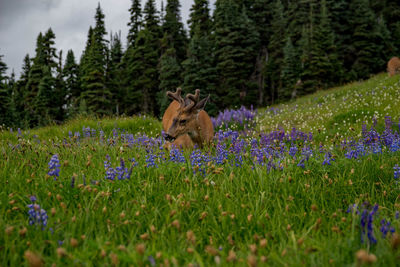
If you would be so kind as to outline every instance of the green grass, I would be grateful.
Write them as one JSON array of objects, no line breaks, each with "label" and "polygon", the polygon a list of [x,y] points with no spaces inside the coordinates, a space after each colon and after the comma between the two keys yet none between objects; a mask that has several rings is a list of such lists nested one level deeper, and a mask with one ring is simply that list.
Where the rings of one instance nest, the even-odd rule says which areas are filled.
[{"label": "green grass", "polygon": [[[390,78],[382,74],[367,81],[325,91],[274,107],[280,110],[274,116],[268,109],[261,111],[257,121],[257,128],[265,131],[274,130],[278,127],[289,129],[294,126],[303,131],[312,131],[316,141],[310,144],[316,150],[321,142],[332,151],[336,160],[330,165],[322,165],[323,158],[316,157],[309,161],[304,169],[297,166],[297,161],[285,159],[281,163],[284,168],[268,171],[266,166],[255,165],[249,151],[243,154],[243,164],[240,168],[228,163],[218,166],[209,165],[205,176],[193,172],[189,157],[190,151],[184,152],[187,162],[181,164],[156,160],[157,167],[146,167],[146,156],[149,152],[143,146],[131,146],[119,139],[112,139],[112,128],[118,128],[127,132],[158,136],[161,129],[160,122],[151,118],[112,118],[100,120],[80,118],[59,126],[53,126],[23,132],[19,138],[16,131],[0,133],[0,266],[14,266],[29,265],[24,253],[29,250],[42,259],[45,265],[106,266],[114,264],[124,266],[152,266],[148,256],[155,258],[157,266],[204,266],[223,265],[246,266],[254,261],[261,265],[276,266],[357,266],[356,252],[363,248],[377,257],[376,266],[396,266],[400,260],[400,249],[392,249],[391,236],[383,238],[379,230],[381,219],[387,218],[400,233],[400,219],[395,219],[395,212],[400,210],[400,186],[393,177],[393,166],[400,163],[400,152],[373,154],[350,160],[344,157],[345,152],[334,145],[344,138],[359,136],[363,120],[372,125],[372,115],[377,115],[379,130],[383,129],[384,116],[389,115],[398,120],[400,116],[399,98],[400,86],[398,77]],[[380,205],[379,213],[374,222],[374,228],[378,244],[360,243],[360,215],[345,212],[350,204],[367,202]],[[106,155],[110,155],[112,167],[118,166],[120,157],[127,161],[133,157],[137,163],[129,180],[106,180],[104,166]],[[28,224],[28,207],[30,195],[36,195],[38,204],[50,215],[45,230]],[[69,139],[68,132],[82,131],[83,126],[105,131],[105,139],[96,138]],[[60,177],[55,181],[47,175],[49,159],[56,153],[60,156]],[[236,255],[236,261],[228,262],[230,250]],[[56,252],[59,247],[65,249],[65,256]],[[204,149],[214,154],[215,146]],[[72,177],[75,177],[75,186],[71,187]],[[234,160],[234,156],[229,154],[229,160]],[[19,232],[26,228],[26,234]]]}]

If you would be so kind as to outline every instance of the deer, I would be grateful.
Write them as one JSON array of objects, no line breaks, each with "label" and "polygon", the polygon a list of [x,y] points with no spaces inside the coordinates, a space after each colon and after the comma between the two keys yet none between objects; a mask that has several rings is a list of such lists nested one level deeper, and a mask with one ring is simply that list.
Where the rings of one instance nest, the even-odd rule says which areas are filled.
[{"label": "deer", "polygon": [[181,93],[181,88],[177,88],[175,93],[168,91],[166,96],[173,100],[168,107],[165,112],[162,119],[162,126],[165,133],[165,138],[167,142],[165,146],[168,150],[173,145],[177,148],[192,148],[196,145],[201,148],[205,145],[211,143],[214,135],[214,128],[211,119],[204,108],[210,96],[200,100],[200,90],[196,89],[194,94],[187,94],[185,98],[182,98]]},{"label": "deer", "polygon": [[388,62],[387,66],[387,70],[389,74],[390,77],[396,74],[400,74],[400,59],[397,57],[392,57]]}]

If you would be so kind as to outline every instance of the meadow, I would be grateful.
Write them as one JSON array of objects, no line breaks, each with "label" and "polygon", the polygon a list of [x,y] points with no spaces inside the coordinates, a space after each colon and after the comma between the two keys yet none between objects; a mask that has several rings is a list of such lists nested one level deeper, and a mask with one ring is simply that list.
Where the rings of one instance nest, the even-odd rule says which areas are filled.
[{"label": "meadow", "polygon": [[110,118],[105,119],[79,118],[61,125],[29,130],[7,129],[0,133],[0,214],[0,266],[211,266],[357,266],[368,264],[375,266],[396,266],[400,261],[400,106],[400,78],[380,74],[368,80],[320,92],[286,103],[258,110],[245,109],[226,111],[214,120],[216,130],[215,139],[210,147],[185,151],[178,149],[164,150],[160,121],[152,117]]}]

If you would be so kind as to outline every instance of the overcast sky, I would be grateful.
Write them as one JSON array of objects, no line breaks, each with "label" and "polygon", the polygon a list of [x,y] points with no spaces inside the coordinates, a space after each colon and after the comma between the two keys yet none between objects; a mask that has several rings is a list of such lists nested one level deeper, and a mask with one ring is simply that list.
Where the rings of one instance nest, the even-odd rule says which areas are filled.
[{"label": "overcast sky", "polygon": [[[7,64],[9,74],[13,68],[18,78],[22,68],[23,59],[28,52],[30,57],[34,57],[35,53],[36,38],[40,32],[44,33],[51,27],[56,36],[55,42],[58,50],[63,50],[63,56],[65,61],[66,52],[70,49],[72,49],[78,61],[85,45],[88,31],[90,25],[94,26],[94,20],[95,10],[99,1],[105,16],[105,22],[107,33],[121,31],[123,44],[126,44],[127,26],[129,19],[129,9],[131,5],[131,0],[0,0],[0,55],[4,55],[3,60]],[[195,0],[181,0],[181,14],[185,25],[189,15],[189,10]],[[158,10],[160,10],[161,0],[156,0]],[[215,0],[209,0],[212,10]],[[146,1],[142,0],[142,8]],[[165,5],[167,0],[163,0]]]}]

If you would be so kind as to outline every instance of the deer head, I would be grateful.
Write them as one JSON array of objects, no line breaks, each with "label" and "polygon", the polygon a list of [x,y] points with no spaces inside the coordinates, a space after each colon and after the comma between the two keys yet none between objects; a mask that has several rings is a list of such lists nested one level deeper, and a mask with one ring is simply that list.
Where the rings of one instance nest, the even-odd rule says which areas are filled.
[{"label": "deer head", "polygon": [[177,88],[175,93],[168,91],[167,96],[172,99],[177,101],[180,105],[177,111],[172,119],[172,123],[167,131],[166,136],[166,141],[173,141],[178,137],[182,135],[187,134],[193,139],[199,139],[201,143],[200,129],[200,125],[198,119],[198,115],[200,110],[204,109],[206,103],[209,97],[203,99],[199,101],[200,95],[200,90],[198,89],[195,90],[195,94],[187,94],[185,98],[182,98],[181,93],[181,88]]}]

